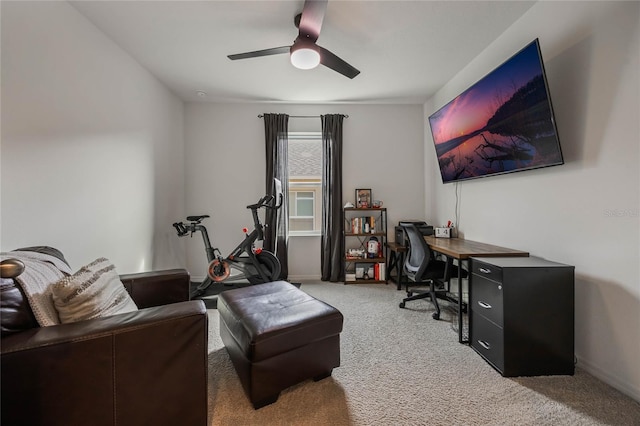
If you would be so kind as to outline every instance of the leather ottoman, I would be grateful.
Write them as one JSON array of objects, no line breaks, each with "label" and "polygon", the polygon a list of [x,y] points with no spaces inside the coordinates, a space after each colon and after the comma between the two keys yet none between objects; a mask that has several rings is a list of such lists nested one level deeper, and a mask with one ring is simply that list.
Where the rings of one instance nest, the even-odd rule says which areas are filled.
[{"label": "leather ottoman", "polygon": [[218,309],[220,317],[220,335],[233,363],[244,389],[255,409],[275,402],[282,390],[308,379],[320,380],[331,375],[333,368],[340,366],[340,342],[339,337],[343,324],[343,316],[337,309],[307,294],[286,281],[276,281],[222,292],[218,297]]}]

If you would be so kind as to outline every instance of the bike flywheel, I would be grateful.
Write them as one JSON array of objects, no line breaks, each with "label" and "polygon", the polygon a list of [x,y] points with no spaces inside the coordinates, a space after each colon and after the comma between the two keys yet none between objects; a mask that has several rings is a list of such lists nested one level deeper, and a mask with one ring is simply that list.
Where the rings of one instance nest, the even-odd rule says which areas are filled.
[{"label": "bike flywheel", "polygon": [[216,259],[209,263],[207,273],[210,279],[215,282],[221,282],[227,279],[230,275],[231,269],[228,262]]}]

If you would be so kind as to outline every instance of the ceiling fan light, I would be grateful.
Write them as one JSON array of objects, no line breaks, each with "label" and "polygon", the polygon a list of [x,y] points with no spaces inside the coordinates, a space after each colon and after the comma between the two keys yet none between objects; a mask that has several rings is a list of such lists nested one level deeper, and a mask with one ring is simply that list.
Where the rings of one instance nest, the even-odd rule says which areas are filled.
[{"label": "ceiling fan light", "polygon": [[317,50],[311,47],[303,46],[305,47],[299,47],[294,45],[291,49],[290,59],[293,66],[300,69],[306,70],[314,68],[318,66],[320,62],[320,56]]}]

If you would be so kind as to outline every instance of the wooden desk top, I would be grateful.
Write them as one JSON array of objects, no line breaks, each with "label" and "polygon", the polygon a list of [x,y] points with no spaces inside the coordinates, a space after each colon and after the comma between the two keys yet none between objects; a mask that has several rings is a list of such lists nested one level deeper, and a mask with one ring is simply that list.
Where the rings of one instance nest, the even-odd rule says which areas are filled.
[{"label": "wooden desk top", "polygon": [[518,256],[523,257],[530,256],[528,252],[521,251],[492,245],[464,239],[454,238],[436,238],[433,236],[426,236],[424,237],[431,249],[438,252],[457,259],[467,259],[471,257],[497,257]]}]

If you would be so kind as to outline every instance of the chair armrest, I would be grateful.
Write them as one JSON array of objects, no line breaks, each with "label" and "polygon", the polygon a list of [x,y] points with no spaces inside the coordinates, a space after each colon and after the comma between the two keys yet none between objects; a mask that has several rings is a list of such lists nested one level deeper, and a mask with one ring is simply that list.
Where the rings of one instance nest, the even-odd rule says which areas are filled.
[{"label": "chair armrest", "polygon": [[23,425],[58,425],[85,424],[89,418],[93,425],[186,424],[205,425],[207,420],[207,397],[208,319],[204,303],[198,300],[185,302],[80,322],[33,329],[3,338],[0,361],[1,374],[2,424]]},{"label": "chair armrest", "polygon": [[134,301],[139,308],[144,308],[169,304],[186,301],[190,300],[190,276],[187,270],[181,269],[171,269],[173,270],[156,271],[121,275],[120,278]]}]

